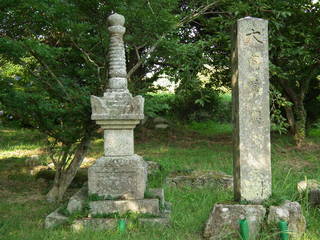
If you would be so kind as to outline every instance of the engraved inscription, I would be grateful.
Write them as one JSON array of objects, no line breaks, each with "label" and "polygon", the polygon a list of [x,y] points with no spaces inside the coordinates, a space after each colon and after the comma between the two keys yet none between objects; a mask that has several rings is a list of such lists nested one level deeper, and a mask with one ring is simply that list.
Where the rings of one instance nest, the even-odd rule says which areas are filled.
[{"label": "engraved inscription", "polygon": [[263,59],[261,55],[261,52],[255,52],[255,54],[254,52],[250,58],[249,57],[249,61],[250,67],[251,67],[256,70],[259,70],[262,62],[263,62]]},{"label": "engraved inscription", "polygon": [[96,184],[96,189],[98,193],[102,195],[115,194],[119,194],[120,195],[131,192],[137,190],[132,186],[137,186],[136,172],[96,172],[96,178],[95,176]]},{"label": "engraved inscription", "polygon": [[258,124],[258,125],[262,124],[262,111],[259,109],[253,109],[251,113],[251,119],[254,124]]},{"label": "engraved inscription", "polygon": [[257,42],[262,44],[263,42],[260,38],[261,32],[259,31],[257,31],[253,29],[250,30],[252,31],[246,34],[247,38],[247,40],[248,38],[250,43],[251,41],[251,39],[255,39],[256,41]]},{"label": "engraved inscription", "polygon": [[260,88],[260,82],[257,77],[253,76],[250,76],[249,79],[248,83],[250,88],[251,88],[253,95],[254,96],[259,95],[261,94],[259,90]]}]

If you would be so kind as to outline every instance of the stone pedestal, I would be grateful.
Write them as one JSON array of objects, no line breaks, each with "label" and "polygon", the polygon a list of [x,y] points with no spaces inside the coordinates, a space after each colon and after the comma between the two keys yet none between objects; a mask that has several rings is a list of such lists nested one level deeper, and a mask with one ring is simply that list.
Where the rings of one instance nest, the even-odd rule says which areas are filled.
[{"label": "stone pedestal", "polygon": [[94,165],[90,167],[88,171],[88,175],[89,195],[95,194],[99,196],[107,198],[122,199],[143,199],[146,187],[147,175],[147,166],[142,157],[135,155],[130,156],[106,157],[102,157],[98,159]]},{"label": "stone pedestal", "polygon": [[262,19],[247,17],[238,20],[235,28],[234,37],[234,43],[232,55],[232,72],[233,117],[234,129],[233,133],[234,153],[234,186],[235,200],[244,200],[258,203],[268,198],[271,194],[271,165],[270,142],[269,91],[268,28],[268,22]]}]

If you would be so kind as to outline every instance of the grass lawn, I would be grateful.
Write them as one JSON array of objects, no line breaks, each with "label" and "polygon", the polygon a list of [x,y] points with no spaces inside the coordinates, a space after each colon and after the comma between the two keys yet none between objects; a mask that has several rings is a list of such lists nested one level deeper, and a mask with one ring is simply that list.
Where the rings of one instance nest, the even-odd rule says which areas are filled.
[{"label": "grass lawn", "polygon": [[[228,174],[232,174],[232,153],[231,130],[230,125],[222,125],[212,122],[206,123],[195,123],[169,130],[154,130],[138,129],[136,135],[136,152],[147,160],[155,161],[161,164],[163,170],[150,179],[150,186],[164,186],[166,199],[173,204],[171,227],[159,228],[145,227],[141,228],[134,227],[121,236],[118,232],[85,230],[81,232],[72,232],[68,227],[60,227],[50,230],[44,230],[43,225],[45,217],[58,206],[45,202],[45,195],[51,184],[31,175],[32,168],[25,163],[34,154],[43,154],[44,137],[36,131],[4,128],[0,128],[0,239],[11,240],[62,240],[72,239],[76,240],[91,239],[97,240],[116,239],[158,239],[191,240],[200,239],[206,221],[214,204],[218,202],[233,201],[233,191],[220,188],[206,188],[198,189],[169,187],[164,184],[165,176],[172,171],[189,169],[222,171]],[[266,204],[279,203],[285,199],[301,201],[307,221],[307,232],[302,239],[307,240],[320,240],[320,228],[319,224],[320,214],[319,209],[313,209],[308,205],[305,196],[298,196],[296,189],[297,182],[309,178],[320,180],[320,136],[314,130],[308,140],[308,145],[303,149],[297,150],[289,137],[276,135],[272,137],[273,197]],[[101,139],[97,139],[92,144],[88,158],[96,158],[102,153],[103,143]],[[264,228],[260,240],[277,239]],[[77,190],[74,188],[69,190],[68,197]],[[43,155],[39,160],[45,163],[47,158]]]}]

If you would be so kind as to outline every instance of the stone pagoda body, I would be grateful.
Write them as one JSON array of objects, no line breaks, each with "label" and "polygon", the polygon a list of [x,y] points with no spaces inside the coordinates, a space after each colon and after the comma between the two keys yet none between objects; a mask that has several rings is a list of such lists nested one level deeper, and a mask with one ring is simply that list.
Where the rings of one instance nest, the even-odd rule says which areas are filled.
[{"label": "stone pagoda body", "polygon": [[[170,204],[164,201],[164,193],[163,189],[148,189],[146,195],[147,183],[147,164],[142,157],[134,153],[134,136],[133,131],[135,127],[144,117],[144,99],[140,96],[133,97],[127,87],[127,78],[125,52],[123,37],[125,30],[124,24],[125,20],[123,16],[118,14],[114,14],[108,17],[110,38],[109,61],[109,85],[102,97],[91,96],[92,115],[91,117],[104,131],[104,155],[98,159],[88,170],[88,185],[86,185],[70,199],[67,208],[69,215],[81,211],[88,211],[88,215],[84,218],[75,220],[72,225],[73,229],[79,230],[85,227],[104,229],[111,229],[116,227],[118,223],[118,219],[124,216],[128,216],[128,212],[134,212],[138,218],[138,222],[143,224],[147,223],[156,224],[169,224],[169,208]],[[60,224],[68,220],[68,216],[63,216],[58,209],[48,215],[45,222],[47,228]]]}]

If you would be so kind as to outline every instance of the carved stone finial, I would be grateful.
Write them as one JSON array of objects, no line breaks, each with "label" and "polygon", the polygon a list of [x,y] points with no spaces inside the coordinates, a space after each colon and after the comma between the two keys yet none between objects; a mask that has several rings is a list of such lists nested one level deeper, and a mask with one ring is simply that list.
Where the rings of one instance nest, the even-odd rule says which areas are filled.
[{"label": "carved stone finial", "polygon": [[110,26],[108,28],[110,34],[109,57],[109,89],[123,91],[127,91],[127,75],[126,66],[125,51],[123,39],[123,35],[125,32],[125,27],[123,27],[125,21],[125,17],[116,13],[108,17],[108,21]]},{"label": "carved stone finial", "polygon": [[119,25],[120,26],[124,26],[125,20],[124,16],[116,13],[114,14],[113,14],[108,17],[108,21],[110,26],[115,26]]}]

